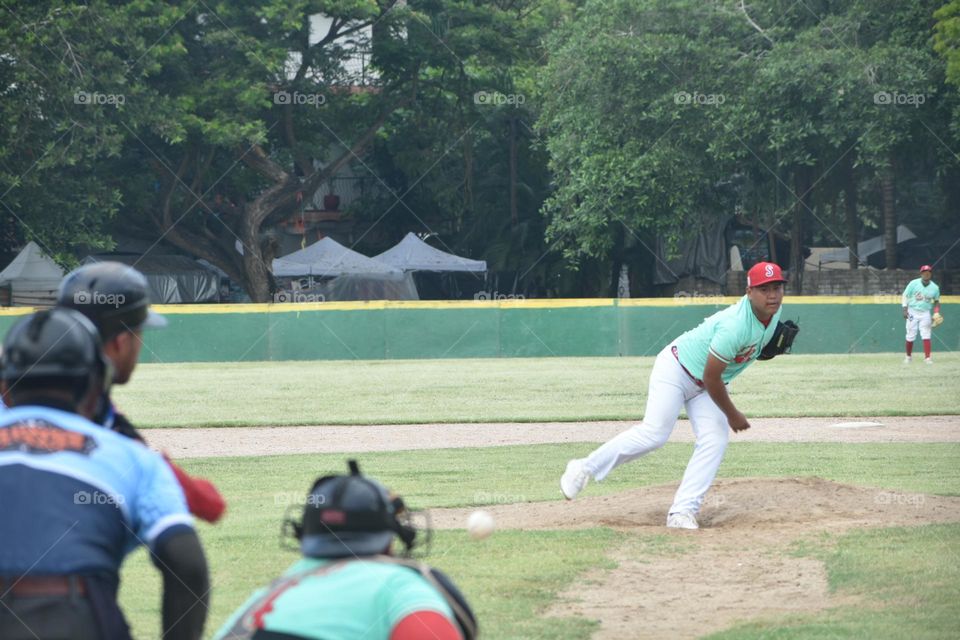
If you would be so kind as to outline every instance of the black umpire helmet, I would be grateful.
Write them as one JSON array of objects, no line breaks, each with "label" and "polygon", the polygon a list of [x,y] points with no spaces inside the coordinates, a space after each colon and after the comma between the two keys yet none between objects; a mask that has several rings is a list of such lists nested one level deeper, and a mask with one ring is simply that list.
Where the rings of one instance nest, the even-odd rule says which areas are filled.
[{"label": "black umpire helmet", "polygon": [[103,340],[107,340],[125,331],[131,331],[144,327],[164,327],[167,323],[165,318],[149,309],[150,302],[148,284],[144,275],[131,266],[112,261],[105,261],[84,265],[69,273],[60,284],[57,300],[59,306],[75,309],[83,314],[96,325]]},{"label": "black umpire helmet", "polygon": [[89,319],[80,313],[70,309],[55,308],[37,312],[20,320],[10,328],[3,342],[2,367],[0,375],[11,389],[19,386],[24,390],[34,390],[58,386],[72,391],[76,401],[82,399],[94,385],[106,389],[113,377],[110,362],[102,355],[100,338],[96,328]]},{"label": "black umpire helmet", "polygon": [[301,523],[287,521],[286,525],[292,527],[294,536],[299,540],[303,556],[318,558],[337,558],[374,555],[386,552],[395,535],[402,540],[407,554],[414,546],[417,531],[409,522],[409,515],[401,498],[390,495],[385,487],[375,480],[362,476],[356,461],[349,460],[350,475],[331,475],[318,478],[308,495]]}]

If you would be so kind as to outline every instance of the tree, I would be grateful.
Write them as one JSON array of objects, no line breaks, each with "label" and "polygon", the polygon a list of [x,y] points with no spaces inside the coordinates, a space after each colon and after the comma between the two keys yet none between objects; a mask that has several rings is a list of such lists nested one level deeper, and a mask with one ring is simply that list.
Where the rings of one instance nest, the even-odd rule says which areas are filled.
[{"label": "tree", "polygon": [[[110,147],[76,168],[90,184],[107,187],[127,229],[135,220],[188,253],[209,260],[245,286],[253,301],[269,300],[272,248],[260,231],[290,213],[347,163],[363,164],[362,156],[389,130],[388,123],[438,87],[463,75],[463,61],[487,56],[488,62],[510,47],[509,11],[516,11],[515,3],[463,3],[447,0],[402,3],[396,0],[275,0],[256,3],[170,3],[153,0],[122,4],[96,0],[86,4],[53,0],[30,5],[36,22],[45,30],[42,38],[21,37],[16,60],[29,60],[43,48],[68,54],[78,62],[62,74],[78,90],[121,97],[122,105],[94,103],[83,113],[101,124]],[[57,123],[71,119],[80,107],[62,101],[55,110],[47,103],[38,121]],[[356,77],[348,63],[361,52],[375,76]],[[41,211],[49,201],[19,202],[22,208]],[[322,34],[317,29],[316,14],[329,16]],[[86,22],[100,27],[91,34],[78,29]],[[80,73],[95,64],[96,74]]]},{"label": "tree", "polygon": [[110,116],[124,110],[123,99],[116,94],[115,62],[101,44],[115,38],[128,25],[128,14],[119,10],[92,20],[88,7],[50,3],[20,3],[5,9],[6,17],[0,24],[0,128],[5,133],[0,140],[0,203],[7,229],[16,231],[6,236],[8,243],[35,240],[54,259],[68,267],[76,260],[72,252],[80,247],[109,247],[113,243],[101,227],[118,212],[121,195],[120,190],[90,170],[120,155],[124,136]]},{"label": "tree", "polygon": [[719,114],[732,82],[725,75],[737,58],[736,40],[747,31],[729,8],[717,3],[618,0],[613,2],[588,2],[571,22],[549,41],[550,60],[543,74],[544,109],[539,124],[545,133],[555,188],[543,209],[549,222],[548,239],[562,245],[569,260],[600,256],[626,248],[625,236],[648,247],[655,232],[675,238],[702,218],[720,215],[716,204],[723,199],[722,184],[732,171],[716,163],[710,152],[716,138]]},{"label": "tree", "polygon": [[[647,1],[591,4],[551,41],[551,61],[543,77],[556,95],[542,117],[557,189],[544,207],[552,237],[576,238],[567,245],[571,255],[607,255],[618,250],[619,222],[634,236],[657,233],[678,236],[704,217],[740,213],[763,221],[770,235],[785,221],[791,242],[790,271],[797,289],[801,288],[804,247],[814,239],[855,247],[859,229],[881,223],[891,239],[897,224],[897,186],[930,165],[931,149],[950,148],[933,132],[945,131],[941,104],[942,64],[932,56],[928,41],[934,4],[863,1],[797,3],[779,0],[696,3]],[[949,176],[957,160],[941,152],[934,171]],[[895,242],[888,240],[888,267],[896,266]],[[700,108],[670,102],[671,91]],[[835,219],[841,191],[846,211],[839,223]]]}]

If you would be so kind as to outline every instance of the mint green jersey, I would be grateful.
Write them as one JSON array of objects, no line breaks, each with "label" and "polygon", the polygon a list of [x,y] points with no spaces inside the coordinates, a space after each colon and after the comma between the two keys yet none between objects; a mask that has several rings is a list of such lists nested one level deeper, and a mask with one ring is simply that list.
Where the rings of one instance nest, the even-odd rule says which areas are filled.
[{"label": "mint green jersey", "polygon": [[902,306],[921,312],[928,312],[933,309],[935,301],[938,301],[940,297],[940,291],[938,286],[931,280],[925,287],[921,278],[916,278],[910,282],[904,290]]},{"label": "mint green jersey", "polygon": [[[261,604],[256,602],[268,594],[268,588],[260,589],[238,610],[216,634],[215,640],[229,640],[231,630],[242,616],[254,621],[260,620],[263,630],[323,640],[388,640],[393,629],[403,618],[417,611],[436,611],[456,624],[451,608],[437,590],[415,571],[407,567],[373,560],[354,560],[347,562],[327,573],[305,577]],[[303,558],[290,567],[282,576],[287,577],[329,565],[331,561]]]},{"label": "mint green jersey", "polygon": [[681,335],[675,342],[680,363],[695,377],[702,381],[708,355],[712,354],[727,365],[721,376],[724,382],[730,382],[757,358],[763,348],[772,338],[782,311],[782,305],[765,328],[754,313],[750,302],[746,294],[739,302],[710,316],[695,328]]}]

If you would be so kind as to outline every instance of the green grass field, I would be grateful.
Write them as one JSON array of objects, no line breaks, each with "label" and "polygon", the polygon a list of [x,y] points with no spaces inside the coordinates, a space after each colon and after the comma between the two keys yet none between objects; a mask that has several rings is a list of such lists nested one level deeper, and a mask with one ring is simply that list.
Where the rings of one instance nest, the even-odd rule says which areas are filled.
[{"label": "green grass field", "polygon": [[[629,420],[642,416],[653,358],[534,358],[514,359],[280,362],[223,364],[142,364],[131,384],[114,390],[118,404],[142,426],[201,426],[280,425]],[[928,367],[919,361],[905,367],[897,353],[863,355],[791,355],[755,364],[729,386],[734,400],[743,411],[753,417],[926,415],[960,414],[960,354],[935,354],[936,364]]]},{"label": "green grass field", "polygon": [[[652,358],[570,359],[280,363],[143,366],[130,386],[119,389],[118,402],[139,424],[183,426],[633,419],[641,415]],[[803,554],[823,561],[832,591],[860,598],[858,605],[740,624],[714,636],[718,638],[956,638],[960,616],[960,523],[896,529],[868,529],[783,543],[782,554]],[[482,543],[471,542],[463,531],[438,531],[428,560],[455,577],[477,610],[485,639],[587,639],[599,624],[596,620],[542,616],[561,592],[590,569],[613,569],[612,550],[627,549],[641,559],[689,552],[692,547],[668,536],[625,532],[601,527],[578,531],[500,531]],[[960,359],[943,353],[934,367],[901,365],[898,354],[843,356],[793,356],[755,365],[730,387],[736,401],[749,416],[870,416],[960,413]],[[289,505],[301,499],[316,475],[341,471],[349,454],[193,459],[182,461],[188,471],[214,480],[229,502],[229,516],[217,526],[200,525],[214,583],[207,638],[256,587],[263,585],[296,559],[297,553],[281,547],[280,524]],[[502,447],[357,454],[367,472],[401,494],[416,508],[480,506],[489,502],[558,501],[557,478],[568,458],[589,453],[594,443]],[[720,478],[813,476],[883,490],[960,496],[960,444],[734,443],[729,447]],[[138,638],[159,636],[159,578],[142,549],[125,563],[120,600]],[[591,486],[590,494],[600,496],[679,480],[693,445],[670,444],[640,462],[622,467],[604,483]]]},{"label": "green grass field", "polygon": [[[430,561],[457,578],[478,611],[487,638],[588,638],[595,625],[593,621],[546,618],[539,615],[578,574],[595,567],[613,567],[605,554],[628,542],[645,554],[684,552],[682,546],[666,545],[656,536],[633,535],[599,528],[582,531],[500,531],[479,546],[460,531],[441,531],[435,536]],[[289,504],[303,496],[314,476],[342,469],[346,456],[337,454],[185,460],[187,470],[214,479],[230,503],[229,517],[218,526],[200,526],[215,584],[210,620],[211,632],[257,587],[277,574],[297,556],[280,546],[280,523]],[[556,478],[567,458],[590,450],[584,445],[551,445],[361,454],[364,469],[403,495],[417,508],[478,505],[507,496],[516,501],[557,500]],[[729,448],[721,478],[818,476],[841,482],[893,490],[960,496],[960,444],[896,444],[736,443]],[[940,527],[936,546],[923,528],[899,530],[895,550],[904,557],[889,567],[873,561],[891,547],[885,533],[863,533],[822,540],[802,551],[825,559],[835,589],[865,594],[877,611],[912,607],[924,616],[927,601],[938,618],[924,627],[943,632],[923,637],[946,637],[960,610],[954,589],[941,594],[935,586],[960,577],[960,563],[939,562],[946,550],[960,548],[960,526]],[[810,637],[811,629],[825,628],[837,638],[899,637],[894,626],[881,625],[875,617],[855,609],[832,611],[822,616],[745,629],[746,637]],[[141,550],[125,566],[121,602],[139,637],[155,637],[159,618],[159,579]],[[639,464],[626,465],[605,482],[591,488],[592,496],[615,493],[625,489],[677,481],[687,463],[693,445],[671,443]],[[918,572],[908,583],[890,579],[891,572],[912,567]]]}]

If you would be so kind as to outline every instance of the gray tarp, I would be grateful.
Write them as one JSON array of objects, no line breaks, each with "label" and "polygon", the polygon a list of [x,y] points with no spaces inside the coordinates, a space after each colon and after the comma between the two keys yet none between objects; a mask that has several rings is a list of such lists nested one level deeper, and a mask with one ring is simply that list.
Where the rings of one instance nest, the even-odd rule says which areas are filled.
[{"label": "gray tarp", "polygon": [[35,242],[31,241],[23,249],[0,274],[0,286],[9,286],[11,290],[11,306],[51,306],[55,303],[57,290],[65,272],[50,258],[45,254]]},{"label": "gray tarp", "polygon": [[287,293],[284,300],[284,293],[274,297],[278,302],[319,301],[355,301],[378,300],[419,300],[419,294],[411,274],[406,274],[397,279],[392,277],[384,278],[377,276],[356,276],[346,275],[323,281],[310,288]]},{"label": "gray tarp", "polygon": [[710,280],[717,283],[724,283],[729,266],[729,255],[726,243],[725,232],[730,216],[723,216],[706,220],[700,230],[679,241],[677,257],[673,259],[667,259],[668,246],[664,238],[658,238],[654,278],[654,284],[671,284],[686,276],[694,276]]},{"label": "gray tarp", "polygon": [[[859,242],[857,248],[857,257],[861,263],[866,263],[866,259],[871,255],[884,250],[883,235]],[[849,251],[847,247],[842,248],[820,254],[820,263],[839,262],[845,262],[849,261]],[[904,225],[898,225],[896,242],[899,243],[916,238],[915,234]]]},{"label": "gray tarp", "polygon": [[373,259],[405,271],[462,272],[483,272],[488,269],[485,261],[465,258],[439,250],[427,244],[413,233],[409,232],[398,244],[386,251],[373,257]]},{"label": "gray tarp", "polygon": [[165,304],[215,302],[219,301],[219,276],[216,272],[204,267],[189,257],[172,255],[150,255],[146,256],[100,254],[89,256],[83,260],[84,265],[91,262],[114,261],[133,266],[146,277],[150,290],[151,302],[157,304]]}]

